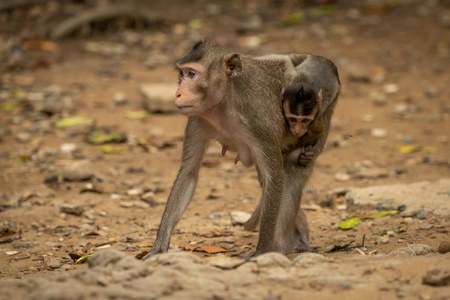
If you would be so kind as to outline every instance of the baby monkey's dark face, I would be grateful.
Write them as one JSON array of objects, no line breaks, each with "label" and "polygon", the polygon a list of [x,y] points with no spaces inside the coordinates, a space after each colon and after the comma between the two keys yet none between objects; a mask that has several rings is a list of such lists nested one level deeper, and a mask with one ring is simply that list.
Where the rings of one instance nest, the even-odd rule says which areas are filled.
[{"label": "baby monkey's dark face", "polygon": [[291,85],[283,91],[283,109],[285,118],[293,135],[299,138],[303,136],[307,132],[309,125],[313,122],[317,115],[320,108],[320,104],[322,99],[322,92],[321,90],[317,92],[311,85],[303,82]]}]

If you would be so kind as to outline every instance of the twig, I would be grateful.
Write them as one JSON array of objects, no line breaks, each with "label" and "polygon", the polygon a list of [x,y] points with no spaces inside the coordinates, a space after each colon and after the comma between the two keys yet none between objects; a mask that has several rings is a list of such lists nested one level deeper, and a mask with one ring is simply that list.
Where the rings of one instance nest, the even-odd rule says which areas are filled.
[{"label": "twig", "polygon": [[94,21],[101,21],[121,17],[129,17],[143,19],[147,20],[149,22],[155,22],[159,20],[156,15],[141,7],[132,3],[126,3],[124,4],[118,4],[103,8],[96,8],[87,10],[79,13],[63,22],[54,29],[50,35],[52,39],[59,39],[64,37],[84,25]]}]

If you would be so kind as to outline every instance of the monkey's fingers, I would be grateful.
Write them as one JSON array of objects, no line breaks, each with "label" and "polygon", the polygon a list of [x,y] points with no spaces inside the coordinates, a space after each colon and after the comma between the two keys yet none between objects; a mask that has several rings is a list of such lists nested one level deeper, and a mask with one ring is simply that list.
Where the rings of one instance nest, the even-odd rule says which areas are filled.
[{"label": "monkey's fingers", "polygon": [[238,163],[240,159],[240,155],[239,154],[235,157],[234,162],[234,164],[237,164]]},{"label": "monkey's fingers", "polygon": [[222,156],[226,156],[225,155],[227,151],[227,148],[224,146],[223,145],[222,152]]}]

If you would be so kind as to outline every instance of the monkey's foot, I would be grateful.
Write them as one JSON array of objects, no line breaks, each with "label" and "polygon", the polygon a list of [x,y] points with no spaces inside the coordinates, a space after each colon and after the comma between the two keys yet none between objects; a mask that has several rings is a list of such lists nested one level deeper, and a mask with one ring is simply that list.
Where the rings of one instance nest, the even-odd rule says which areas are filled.
[{"label": "monkey's foot", "polygon": [[306,166],[310,164],[314,159],[315,155],[314,149],[312,145],[306,145],[308,146],[303,146],[299,155],[298,162],[301,165]]},{"label": "monkey's foot", "polygon": [[154,245],[150,251],[143,257],[142,258],[143,261],[148,259],[152,256],[163,253],[167,252],[167,250],[164,251],[161,247],[159,247],[156,245]]},{"label": "monkey's foot", "polygon": [[238,163],[240,159],[240,155],[239,154],[235,157],[234,162],[234,164],[237,164]]},{"label": "monkey's foot", "polygon": [[306,244],[302,242],[294,242],[293,251],[296,252],[300,253],[307,252],[318,252],[313,248],[308,245],[310,244]]},{"label": "monkey's foot", "polygon": [[253,251],[247,254],[243,257],[241,258],[244,260],[248,262],[248,261],[257,256],[256,254],[257,253]]}]

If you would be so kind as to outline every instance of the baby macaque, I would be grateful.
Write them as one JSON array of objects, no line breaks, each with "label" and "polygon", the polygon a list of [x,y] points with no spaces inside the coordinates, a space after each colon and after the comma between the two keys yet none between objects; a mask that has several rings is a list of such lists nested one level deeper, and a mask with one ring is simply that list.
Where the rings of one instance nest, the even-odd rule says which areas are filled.
[{"label": "baby macaque", "polygon": [[322,89],[318,90],[312,85],[306,82],[299,82],[289,86],[283,90],[283,112],[287,123],[291,132],[298,140],[296,145],[301,151],[299,156],[295,157],[300,165],[308,165],[313,159],[315,154],[312,146],[313,146],[323,132],[324,128],[323,119],[320,113],[320,107],[322,99]]}]

